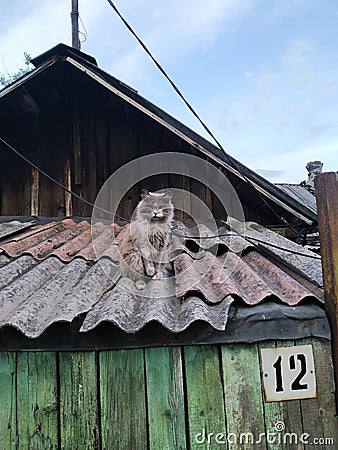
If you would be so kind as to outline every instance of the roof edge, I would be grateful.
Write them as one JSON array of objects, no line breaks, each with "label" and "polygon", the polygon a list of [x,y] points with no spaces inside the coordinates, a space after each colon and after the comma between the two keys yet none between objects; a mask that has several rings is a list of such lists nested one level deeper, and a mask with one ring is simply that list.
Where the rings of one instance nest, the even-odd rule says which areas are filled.
[{"label": "roof edge", "polygon": [[68,56],[72,56],[83,61],[85,61],[98,66],[96,59],[94,57],[74,48],[68,46],[67,44],[60,43],[38,56],[31,59],[31,63],[37,68],[47,60],[51,58],[56,56],[64,58]]}]

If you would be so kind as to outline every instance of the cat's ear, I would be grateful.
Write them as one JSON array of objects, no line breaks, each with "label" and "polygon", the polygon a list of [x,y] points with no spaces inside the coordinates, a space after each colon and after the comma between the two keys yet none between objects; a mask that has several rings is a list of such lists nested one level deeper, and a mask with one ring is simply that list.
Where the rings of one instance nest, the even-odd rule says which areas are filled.
[{"label": "cat's ear", "polygon": [[143,199],[150,195],[147,189],[143,189],[141,194],[141,198]]},{"label": "cat's ear", "polygon": [[165,197],[169,198],[170,200],[172,197],[172,192],[170,190],[166,190],[164,193]]}]

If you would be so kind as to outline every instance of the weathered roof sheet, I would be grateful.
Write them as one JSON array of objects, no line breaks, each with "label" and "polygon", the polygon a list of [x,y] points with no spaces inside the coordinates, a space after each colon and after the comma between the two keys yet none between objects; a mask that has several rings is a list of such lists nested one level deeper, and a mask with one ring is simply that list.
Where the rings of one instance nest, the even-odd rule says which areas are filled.
[{"label": "weathered roof sheet", "polygon": [[316,197],[307,189],[303,186],[299,184],[287,184],[285,183],[281,184],[279,183],[275,185],[284,192],[292,197],[300,203],[307,207],[309,209],[317,215]]},{"label": "weathered roof sheet", "polygon": [[[94,237],[100,246],[99,257],[95,254],[91,241],[90,224],[86,220],[77,223],[70,219],[32,226],[18,234],[0,239],[0,248],[4,250],[0,257],[0,328],[10,326],[20,330],[26,337],[37,338],[51,325],[60,322],[71,322],[82,313],[85,317],[80,332],[89,332],[104,322],[111,322],[127,333],[136,333],[152,321],[158,322],[173,333],[183,332],[192,322],[201,321],[209,324],[216,330],[225,330],[230,306],[235,301],[240,300],[242,304],[257,305],[263,301],[272,300],[290,305],[296,305],[305,300],[322,302],[322,291],[312,282],[317,280],[316,268],[317,261],[310,259],[308,263],[313,269],[302,267],[304,256],[288,265],[288,273],[259,252],[259,246],[232,231],[225,236],[202,240],[195,236],[195,231],[181,227],[174,246],[176,278],[150,281],[145,292],[140,293],[130,290],[127,285],[131,281],[119,278],[119,267],[116,261],[116,246],[112,245],[114,235],[119,228],[96,223]],[[286,247],[288,240],[271,232],[266,233],[256,224],[248,224],[249,236],[258,233],[267,243],[273,241],[277,246]],[[272,253],[288,262],[290,257],[286,252],[266,246]],[[294,272],[292,268],[306,276],[308,280]],[[305,252],[299,245],[296,249]]]},{"label": "weathered roof sheet", "polygon": [[[105,227],[101,222],[92,227],[88,221],[84,220],[78,223],[71,219],[66,219],[59,222],[53,221],[43,225],[34,225],[30,224],[30,228],[26,232],[12,236],[0,241],[0,247],[9,257],[16,257],[25,254],[31,255],[37,260],[41,261],[50,256],[55,256],[64,262],[68,262],[72,260],[76,257],[81,257],[88,261],[97,259],[96,253],[101,247],[105,250],[99,253],[102,256],[112,256],[112,249],[110,244],[114,241],[115,227]],[[8,227],[8,225],[4,224],[0,227]],[[22,228],[28,227],[23,223]],[[96,251],[93,246],[93,238]]]},{"label": "weathered roof sheet", "polygon": [[32,227],[34,222],[32,221],[27,222],[23,223],[19,221],[12,221],[4,223],[0,223],[0,239],[8,238],[8,237],[13,235],[27,228],[28,228]]}]

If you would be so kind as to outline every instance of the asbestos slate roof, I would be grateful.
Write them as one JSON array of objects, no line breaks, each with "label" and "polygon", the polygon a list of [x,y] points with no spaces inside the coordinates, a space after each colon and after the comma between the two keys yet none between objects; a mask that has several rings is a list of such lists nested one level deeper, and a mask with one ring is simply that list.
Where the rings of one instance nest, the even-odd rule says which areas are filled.
[{"label": "asbestos slate roof", "polygon": [[305,187],[299,184],[279,183],[275,185],[284,192],[289,195],[302,204],[312,211],[313,213],[317,214],[316,197]]},{"label": "asbestos slate roof", "polygon": [[[232,220],[231,229],[227,226],[217,232],[225,236],[211,237],[213,233],[204,227],[197,236],[195,231],[180,225],[173,236],[172,254],[176,276],[162,280],[151,280],[144,292],[137,292],[130,288],[130,281],[120,277],[117,248],[113,239],[122,229],[117,225],[105,225],[98,222],[93,228],[87,220],[76,222],[70,218],[60,221],[51,221],[44,224],[25,223],[14,233],[5,233],[9,223],[0,224],[0,327],[14,327],[30,338],[38,338],[47,328],[58,322],[71,322],[80,315],[85,316],[80,331],[86,333],[94,329],[104,322],[112,323],[126,333],[136,333],[152,322],[156,321],[172,333],[184,332],[193,322],[201,321],[220,331],[225,331],[231,304],[241,304],[254,307],[268,301],[293,307],[305,302],[314,302],[320,305],[323,301],[320,260],[289,253],[285,250],[292,248],[305,255],[315,254],[256,224],[248,223],[244,234],[241,223]],[[201,234],[205,237],[209,234],[209,239],[200,239]],[[252,240],[259,237],[262,243]]]}]

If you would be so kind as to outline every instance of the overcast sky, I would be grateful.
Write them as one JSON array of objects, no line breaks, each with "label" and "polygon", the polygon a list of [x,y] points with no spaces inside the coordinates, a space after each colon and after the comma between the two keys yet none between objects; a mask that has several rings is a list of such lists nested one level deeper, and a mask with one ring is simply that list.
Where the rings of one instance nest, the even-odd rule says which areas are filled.
[{"label": "overcast sky", "polygon": [[[308,161],[320,159],[326,171],[338,170],[338,4],[336,0],[121,0],[116,0],[115,4],[173,79],[216,136],[228,153],[273,182],[299,182],[307,178],[305,166]],[[140,94],[201,134],[205,135],[198,123],[118,18],[106,0],[78,0],[82,24],[79,29],[88,36],[81,49],[97,58],[99,66],[138,90]],[[24,51],[35,57],[60,42],[71,45],[70,0],[0,0],[0,73],[13,72],[24,65]]]}]

